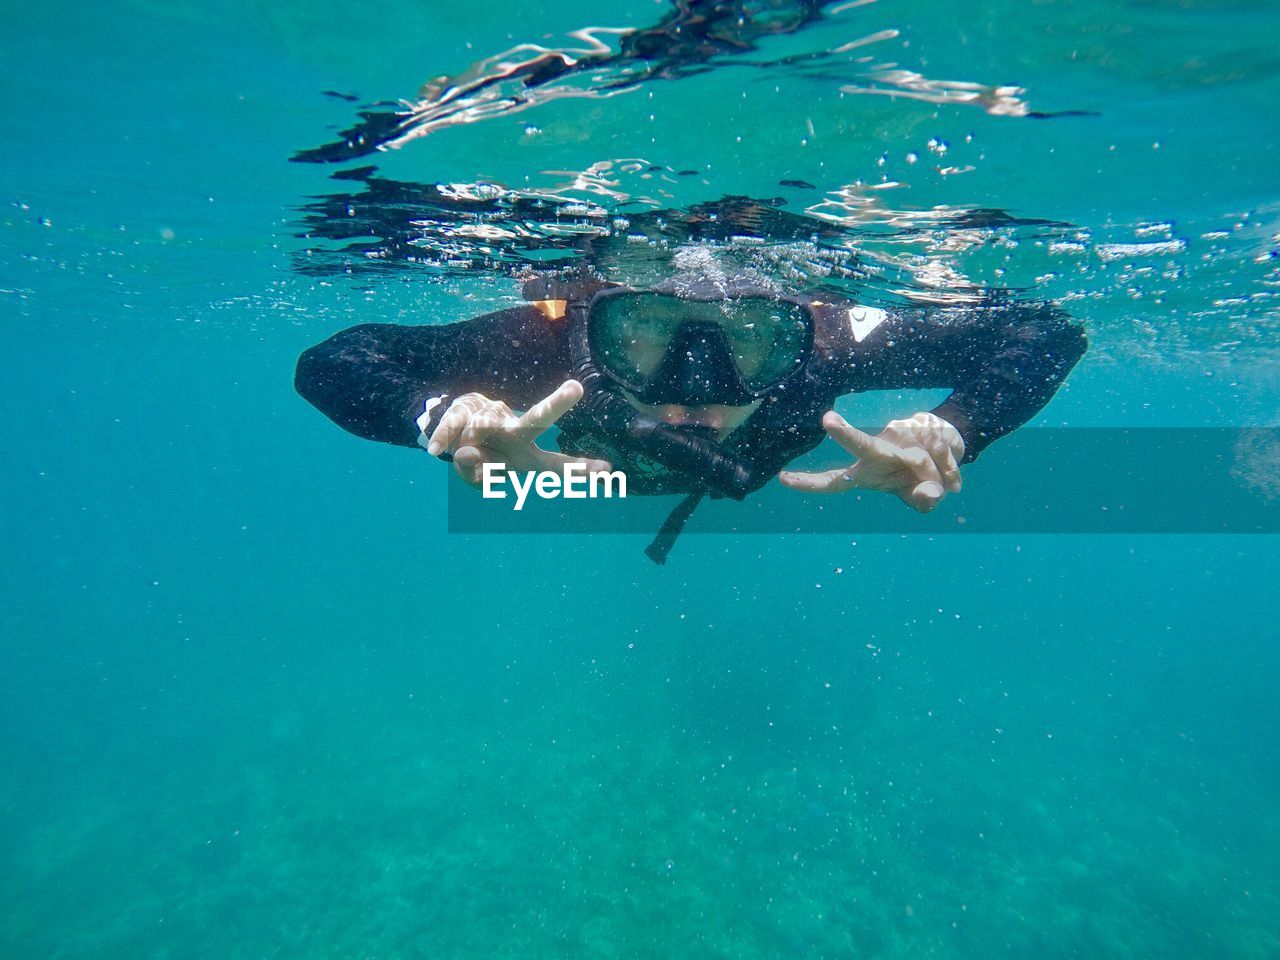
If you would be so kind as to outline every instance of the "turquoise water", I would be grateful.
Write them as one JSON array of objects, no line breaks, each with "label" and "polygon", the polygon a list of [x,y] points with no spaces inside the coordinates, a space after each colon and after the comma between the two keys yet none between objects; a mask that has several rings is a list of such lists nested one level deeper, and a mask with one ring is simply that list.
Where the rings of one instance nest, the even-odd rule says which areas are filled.
[{"label": "turquoise water", "polygon": [[[513,301],[506,277],[413,270],[301,272],[300,207],[353,186],[288,158],[351,125],[359,102],[412,98],[425,81],[526,41],[553,45],[581,26],[647,26],[667,8],[656,3],[457,6],[226,3],[38,4],[8,10],[0,69],[6,94],[0,225],[0,333],[7,353],[0,672],[0,955],[7,957],[1232,957],[1280,957],[1280,781],[1275,538],[1257,536],[685,536],[666,568],[648,565],[637,536],[496,538],[445,534],[444,470],[421,456],[346,436],[292,393],[298,352],[344,326],[372,320],[441,323]],[[897,182],[859,223],[887,269],[870,293],[892,300],[947,267],[945,288],[998,283],[1061,302],[1087,326],[1094,347],[1037,423],[1044,426],[1246,426],[1275,425],[1280,61],[1275,6],[1253,2],[908,4],[881,0],[764,44],[761,58],[822,49],[897,29],[865,54],[933,80],[1022,87],[1031,110],[1092,114],[1040,120],[839,88],[870,85],[849,62],[810,72],[730,66],[608,98],[568,98],[422,138],[367,160],[393,180],[557,189],[599,161],[629,157],[699,177],[621,179],[618,191],[675,207],[731,195],[781,197],[792,212],[860,205],[866,185]],[[1052,234],[967,232],[937,224],[939,208],[989,209],[1071,225]],[[915,410],[920,397],[851,397],[843,411],[874,420]],[[1048,497],[1070,498],[1079,463],[1026,478]],[[996,449],[966,471],[971,487],[1001,468]],[[905,217],[929,226],[896,242],[885,226]],[[1199,465],[1152,462],[1153,485]]]}]

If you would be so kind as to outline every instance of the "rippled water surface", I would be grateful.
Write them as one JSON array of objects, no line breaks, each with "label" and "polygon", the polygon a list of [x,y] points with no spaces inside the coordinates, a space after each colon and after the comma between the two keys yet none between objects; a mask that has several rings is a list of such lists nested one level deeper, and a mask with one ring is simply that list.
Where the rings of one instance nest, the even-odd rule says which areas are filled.
[{"label": "rippled water surface", "polygon": [[[137,3],[15,6],[0,43],[6,119],[0,186],[0,331],[7,353],[0,654],[0,955],[19,957],[1232,957],[1280,957],[1277,545],[1270,536],[686,536],[666,568],[650,567],[631,537],[446,535],[444,470],[421,456],[346,436],[292,393],[293,362],[300,350],[355,322],[445,323],[519,301],[521,279],[590,263],[611,279],[649,283],[692,245],[781,285],[882,303],[963,303],[992,294],[1056,302],[1085,324],[1092,349],[1036,424],[1241,429],[1231,476],[1274,505],[1276,452],[1246,428],[1275,426],[1280,285],[1280,13],[1263,1],[747,4],[731,9],[653,2],[519,4]],[[1050,500],[1069,500],[1098,468],[1071,460],[1015,477]],[[914,412],[926,398],[896,393],[848,398],[841,410],[868,423]],[[1206,465],[1155,451],[1148,482],[1161,489]],[[966,472],[966,488],[1011,481],[997,444]]]}]

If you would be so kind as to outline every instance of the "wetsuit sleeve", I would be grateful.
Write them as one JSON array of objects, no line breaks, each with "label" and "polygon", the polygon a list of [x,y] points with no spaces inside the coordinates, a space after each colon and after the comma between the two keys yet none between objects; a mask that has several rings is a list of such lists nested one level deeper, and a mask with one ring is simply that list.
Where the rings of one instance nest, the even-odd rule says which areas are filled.
[{"label": "wetsuit sleeve", "polygon": [[522,410],[553,391],[565,378],[569,367],[563,331],[535,308],[526,305],[443,326],[404,326],[388,324],[367,324],[347,329],[304,352],[298,361],[295,378],[296,391],[336,423],[359,437],[406,446],[416,446],[420,433],[418,420],[430,400],[441,398],[433,407],[429,421],[437,421],[451,399],[468,392],[478,392]]},{"label": "wetsuit sleeve", "polygon": [[932,412],[957,427],[966,444],[965,462],[971,461],[990,443],[1027,422],[1045,406],[1088,347],[1084,330],[1063,312],[1049,305],[1018,303],[991,303],[964,309],[909,309],[884,311],[855,307],[838,317],[839,325],[833,334],[845,342],[837,352],[845,361],[836,365],[838,393],[880,389],[925,388],[952,388],[949,397]]}]

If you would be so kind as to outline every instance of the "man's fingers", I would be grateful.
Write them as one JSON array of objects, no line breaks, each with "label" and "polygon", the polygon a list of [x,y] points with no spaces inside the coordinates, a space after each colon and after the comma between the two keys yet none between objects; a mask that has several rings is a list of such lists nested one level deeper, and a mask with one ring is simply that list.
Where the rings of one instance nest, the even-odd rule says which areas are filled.
[{"label": "man's fingers", "polygon": [[507,404],[493,401],[479,394],[467,394],[454,401],[442,417],[428,440],[428,452],[435,456],[463,447],[494,447],[516,452],[510,441],[523,441],[529,444],[577,403],[583,395],[582,385],[577,380],[569,380],[517,419]]},{"label": "man's fingers", "polygon": [[883,453],[876,438],[852,426],[842,417],[832,410],[824,415],[822,424],[828,435],[847,451],[859,459],[879,453]]},{"label": "man's fingers", "polygon": [[925,513],[931,512],[943,498],[945,491],[942,485],[935,481],[929,480],[915,486],[908,496],[903,498],[910,506],[920,512]]},{"label": "man's fingers", "polygon": [[434,457],[453,448],[461,432],[465,428],[473,413],[479,408],[479,404],[471,399],[470,395],[465,395],[453,402],[441,418],[428,441],[427,451]]},{"label": "man's fingers", "polygon": [[959,466],[953,448],[937,431],[930,431],[920,438],[922,447],[926,452],[932,462],[932,466],[947,491],[953,493],[959,493],[961,489],[961,476]]},{"label": "man's fingers", "polygon": [[[472,415],[494,402],[480,393],[464,393],[450,404],[426,442],[426,451],[435,457],[456,447],[461,441],[461,435]],[[511,411],[511,407],[507,407],[507,412]]]},{"label": "man's fingers", "polygon": [[520,417],[514,431],[517,436],[531,441],[535,439],[582,399],[583,393],[582,384],[575,380],[568,380],[547,397],[535,404]]},{"label": "man's fingers", "polygon": [[855,466],[819,472],[783,471],[778,476],[783,485],[798,491],[818,493],[838,493],[843,492],[855,486],[853,471]]},{"label": "man's fingers", "polygon": [[473,487],[481,488],[483,479],[483,467],[486,462],[494,462],[498,457],[491,451],[471,446],[462,446],[455,451],[453,457],[453,467],[464,482]]},{"label": "man's fingers", "polygon": [[463,446],[477,447],[485,445],[494,435],[502,431],[508,418],[504,414],[500,409],[491,407],[472,414],[461,432],[459,442]]},{"label": "man's fingers", "polygon": [[961,492],[962,482],[960,468],[952,451],[947,447],[941,454],[935,453],[934,459],[947,491],[954,494]]},{"label": "man's fingers", "polygon": [[[937,472],[947,491],[953,493],[960,493],[962,482],[956,449],[944,434],[943,429],[931,423],[913,431],[918,443],[929,455]],[[956,441],[961,450],[959,456],[963,456],[963,441]],[[929,414],[916,414],[919,418],[933,417]],[[955,432],[953,427],[950,432]]]}]

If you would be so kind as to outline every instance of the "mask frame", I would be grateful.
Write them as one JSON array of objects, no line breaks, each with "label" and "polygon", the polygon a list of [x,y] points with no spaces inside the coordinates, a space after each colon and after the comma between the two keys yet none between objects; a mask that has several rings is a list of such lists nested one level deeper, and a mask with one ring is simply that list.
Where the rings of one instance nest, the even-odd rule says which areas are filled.
[{"label": "mask frame", "polygon": [[[621,287],[595,292],[586,305],[587,343],[603,374],[644,404],[661,404],[745,406],[778,390],[804,369],[812,356],[817,318],[812,304],[804,298],[755,291],[719,298],[685,298],[663,291],[642,291]],[[643,337],[656,337],[659,342],[644,348]]]}]

